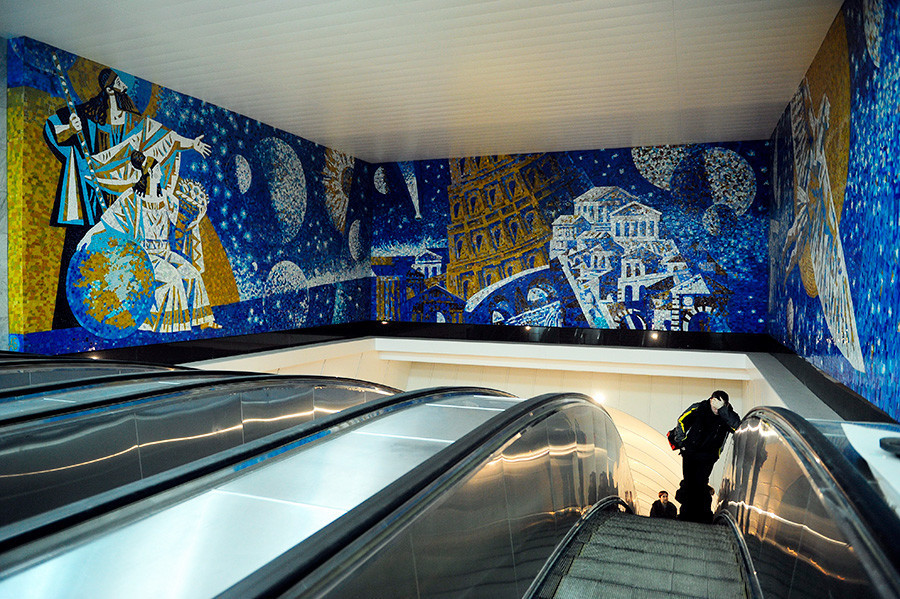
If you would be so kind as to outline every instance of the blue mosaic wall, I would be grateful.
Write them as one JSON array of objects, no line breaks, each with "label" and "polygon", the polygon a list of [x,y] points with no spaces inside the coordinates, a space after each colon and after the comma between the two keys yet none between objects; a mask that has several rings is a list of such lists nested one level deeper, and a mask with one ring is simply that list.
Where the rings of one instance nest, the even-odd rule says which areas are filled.
[{"label": "blue mosaic wall", "polygon": [[363,192],[373,179],[369,164],[234,113],[26,38],[9,40],[10,119],[21,129],[10,132],[16,146],[11,154],[23,156],[10,194],[11,234],[11,341],[14,349],[44,353],[70,352],[368,320],[371,313],[370,218]]},{"label": "blue mosaic wall", "polygon": [[900,95],[900,9],[896,1],[846,1],[804,80],[773,134],[774,183],[770,248],[772,273],[769,305],[770,333],[823,371],[853,389],[895,418],[900,420],[900,377],[900,208],[897,158],[900,154],[897,100]]},{"label": "blue mosaic wall", "polygon": [[670,147],[654,147],[470,158],[380,165],[374,173],[373,210],[373,268],[375,275],[375,318],[385,320],[545,326],[763,333],[766,325],[768,207],[770,199],[770,145],[767,141]]}]

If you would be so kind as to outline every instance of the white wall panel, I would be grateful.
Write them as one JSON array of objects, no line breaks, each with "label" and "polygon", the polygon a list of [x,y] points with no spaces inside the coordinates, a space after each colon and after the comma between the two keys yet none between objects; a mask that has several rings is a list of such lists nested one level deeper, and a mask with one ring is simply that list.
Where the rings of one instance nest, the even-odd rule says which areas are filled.
[{"label": "white wall panel", "polygon": [[[647,513],[659,490],[667,489],[673,499],[681,477],[681,459],[669,446],[663,434],[675,425],[678,415],[691,404],[706,399],[715,388],[727,391],[740,416],[754,405],[784,403],[766,377],[774,373],[783,378],[775,386],[789,390],[792,398],[802,392],[788,380],[786,370],[773,359],[738,360],[712,352],[686,352],[671,354],[659,350],[635,351],[631,354],[644,370],[642,374],[619,374],[609,371],[610,363],[584,368],[585,352],[555,351],[547,358],[547,347],[530,344],[504,344],[428,343],[400,346],[392,342],[388,350],[376,350],[381,340],[367,340],[287,351],[276,356],[237,358],[235,364],[259,366],[278,364],[280,372],[321,373],[369,380],[407,390],[444,386],[479,386],[506,391],[525,398],[556,391],[583,393],[595,397],[602,395],[602,403],[611,414],[624,441],[635,481],[640,513]],[[737,379],[696,377],[697,365],[711,364],[710,373],[735,372]],[[722,467],[718,463],[711,479],[714,488],[718,488]],[[800,407],[812,414],[817,400],[807,398]],[[229,368],[227,361],[218,360],[206,366],[213,368]],[[660,376],[654,363],[658,359],[664,363],[666,375]],[[593,355],[623,359],[617,352],[598,352]],[[674,376],[683,363],[691,367],[680,370],[686,376]],[[769,372],[765,375],[754,365],[757,361]],[[738,372],[738,363],[744,364],[743,372]]]}]

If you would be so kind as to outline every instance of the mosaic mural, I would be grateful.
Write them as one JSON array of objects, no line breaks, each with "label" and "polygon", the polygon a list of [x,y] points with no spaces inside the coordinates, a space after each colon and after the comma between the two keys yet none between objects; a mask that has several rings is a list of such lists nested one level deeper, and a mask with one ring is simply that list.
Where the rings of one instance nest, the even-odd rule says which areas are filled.
[{"label": "mosaic mural", "polygon": [[376,318],[381,320],[718,332],[764,332],[766,323],[767,255],[766,247],[770,176],[768,142],[729,143],[470,158],[380,165],[373,174],[373,257]]},{"label": "mosaic mural", "polygon": [[878,0],[848,0],[832,25],[816,57],[773,134],[773,185],[770,236],[769,333],[825,372],[876,404],[895,418],[900,418],[898,369],[900,365],[900,214],[896,156],[900,155],[898,99],[900,91],[900,4]]},{"label": "mosaic mural", "polygon": [[8,43],[11,192],[10,280],[12,349],[46,353],[67,352],[365,320],[371,315],[370,219],[362,192],[372,179],[369,166],[337,152],[212,105],[23,37]]}]

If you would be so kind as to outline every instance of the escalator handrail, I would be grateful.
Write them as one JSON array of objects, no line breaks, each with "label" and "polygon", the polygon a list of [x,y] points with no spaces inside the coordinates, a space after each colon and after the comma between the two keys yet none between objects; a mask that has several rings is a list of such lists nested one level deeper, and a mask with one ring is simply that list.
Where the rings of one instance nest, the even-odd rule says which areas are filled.
[{"label": "escalator handrail", "polygon": [[731,512],[727,510],[720,510],[714,517],[715,524],[729,527],[732,533],[737,547],[738,557],[741,564],[742,574],[745,578],[746,587],[749,592],[749,599],[765,599],[759,579],[756,568],[753,564],[752,556],[739,526]]},{"label": "escalator handrail", "polygon": [[[66,390],[76,390],[98,384],[115,383],[131,380],[138,381],[153,378],[187,378],[201,376],[205,376],[206,372],[198,370],[171,370],[169,371],[142,371],[127,373],[121,373],[60,381],[0,389],[0,403],[22,399],[36,399],[38,394],[51,393]],[[211,377],[220,373],[223,378],[227,378],[227,371],[207,371]],[[233,376],[246,373],[229,373]]]},{"label": "escalator handrail", "polygon": [[24,399],[31,399],[38,394],[56,392],[62,390],[76,390],[98,384],[113,383],[133,380],[137,381],[159,377],[166,378],[186,378],[202,376],[219,376],[223,381],[240,376],[267,376],[283,380],[312,381],[318,380],[327,381],[340,381],[349,384],[364,385],[383,390],[392,394],[399,393],[398,389],[377,383],[346,377],[331,377],[320,375],[287,375],[259,372],[221,370],[182,369],[167,371],[143,371],[99,376],[88,379],[79,379],[0,389],[0,403],[13,400]]},{"label": "escalator handrail", "polygon": [[[375,399],[272,434],[267,436],[108,491],[72,503],[0,528],[0,571],[21,559],[17,554],[9,558],[10,553],[24,548],[26,554],[33,555],[42,553],[31,545],[54,535],[50,543],[56,547],[68,545],[75,536],[69,537],[72,528],[148,498],[169,491],[177,492],[177,497],[171,497],[167,502],[172,503],[198,491],[199,486],[210,486],[213,475],[228,476],[271,456],[322,437],[333,431],[427,399],[436,394],[459,393],[512,397],[509,393],[478,387],[438,387],[400,393]],[[80,531],[78,538],[88,533]]]},{"label": "escalator handrail", "polygon": [[8,360],[0,360],[0,371],[10,369],[32,366],[51,366],[55,364],[74,365],[85,365],[123,367],[133,366],[151,368],[157,368],[161,371],[172,370],[197,370],[196,368],[180,365],[138,361],[118,360],[110,360],[71,356],[50,356],[34,355],[34,357],[19,356]]},{"label": "escalator handrail", "polygon": [[[604,408],[588,396],[578,393],[552,393],[539,396],[510,407],[477,427],[390,484],[367,500],[222,593],[219,598],[273,597],[286,593],[309,592],[308,584],[317,586],[313,595],[339,579],[344,572],[343,564],[360,564],[363,556],[379,544],[378,538],[386,538],[410,521],[445,491],[462,480],[480,464],[522,431],[537,424],[557,410],[567,405],[589,405],[609,415]],[[329,568],[325,574],[318,568],[340,554],[340,567]],[[361,546],[350,545],[370,532],[375,532],[377,538],[363,541]],[[311,583],[303,579],[315,573],[320,579]]]},{"label": "escalator handrail", "polygon": [[[95,412],[99,410],[111,410],[117,407],[124,407],[134,402],[141,402],[179,393],[195,391],[208,387],[236,386],[250,382],[262,384],[268,383],[303,382],[308,384],[327,383],[338,381],[349,386],[366,386],[378,391],[396,392],[396,389],[382,385],[353,379],[333,378],[314,375],[310,376],[298,375],[281,375],[265,373],[229,372],[219,380],[205,381],[186,384],[181,386],[139,391],[61,407],[56,407],[37,412],[15,415],[0,420],[0,427],[14,426],[19,424],[74,416],[80,412]],[[178,372],[165,374],[174,378],[204,376],[204,372],[215,374],[225,371],[190,371],[186,373]]]},{"label": "escalator handrail", "polygon": [[[858,555],[865,560],[866,570],[871,575],[874,568],[882,579],[900,597],[900,553],[896,549],[897,539],[900,539],[900,519],[883,498],[830,441],[806,419],[787,409],[778,407],[758,407],[748,413],[743,420],[758,419],[775,427],[802,460],[808,474],[818,480],[811,480],[813,489],[820,493],[826,505],[836,506],[840,513],[832,514],[850,540]],[[815,484],[819,481],[832,482],[831,488],[826,484]],[[833,487],[838,493],[830,492]]]},{"label": "escalator handrail", "polygon": [[547,580],[560,561],[564,557],[579,533],[592,522],[593,518],[600,512],[622,509],[627,513],[633,513],[632,508],[621,497],[613,496],[600,500],[588,509],[557,544],[523,595],[521,599],[534,599],[541,590]]}]

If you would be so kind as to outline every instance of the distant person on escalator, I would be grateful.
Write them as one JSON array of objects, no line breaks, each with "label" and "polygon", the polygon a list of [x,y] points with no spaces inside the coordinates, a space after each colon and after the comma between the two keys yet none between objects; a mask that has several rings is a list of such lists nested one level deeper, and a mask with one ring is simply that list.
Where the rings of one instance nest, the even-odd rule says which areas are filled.
[{"label": "distant person on escalator", "polygon": [[668,500],[668,495],[667,491],[663,490],[658,493],[659,499],[653,502],[649,516],[652,517],[672,519],[677,519],[677,509],[674,504],[670,503]]},{"label": "distant person on escalator", "polygon": [[711,522],[712,518],[709,479],[713,466],[718,459],[728,434],[734,432],[740,422],[740,418],[730,405],[728,394],[721,390],[715,390],[709,399],[691,405],[679,418],[675,427],[671,433],[673,446],[681,451],[683,463],[683,478],[675,497],[681,504],[680,519],[698,522]]}]

